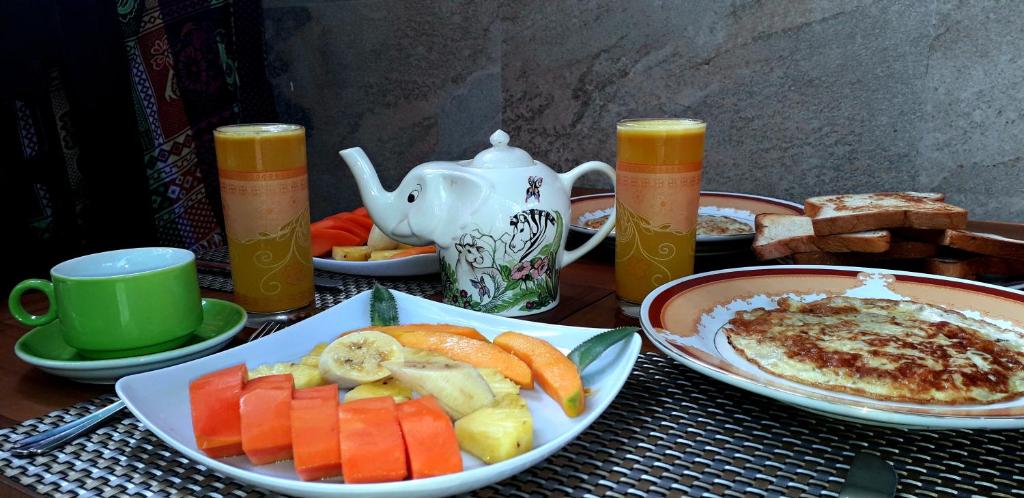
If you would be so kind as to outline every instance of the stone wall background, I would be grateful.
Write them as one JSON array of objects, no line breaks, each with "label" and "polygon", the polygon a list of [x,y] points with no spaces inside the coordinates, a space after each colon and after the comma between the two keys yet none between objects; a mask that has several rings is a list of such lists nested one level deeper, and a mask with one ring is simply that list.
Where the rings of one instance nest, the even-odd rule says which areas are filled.
[{"label": "stone wall background", "polygon": [[[573,0],[265,0],[268,66],[282,120],[304,124],[308,129],[312,214],[314,218],[361,204],[350,174],[336,153],[342,148],[361,145],[377,165],[386,186],[394,187],[408,169],[426,160],[468,158],[487,145],[487,136],[500,126],[537,159],[563,171],[590,159],[614,163],[614,124],[625,116],[693,116],[708,121],[704,189],[757,193],[796,200],[829,193],[893,190],[945,191],[951,201],[970,209],[972,218],[1024,221],[1024,2],[922,0],[918,1]],[[601,178],[586,178],[589,185],[604,186]]]}]

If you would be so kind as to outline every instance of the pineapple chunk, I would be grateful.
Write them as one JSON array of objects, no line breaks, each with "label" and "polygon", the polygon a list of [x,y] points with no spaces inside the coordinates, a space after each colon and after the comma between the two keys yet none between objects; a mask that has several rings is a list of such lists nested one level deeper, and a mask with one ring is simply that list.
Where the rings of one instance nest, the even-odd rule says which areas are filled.
[{"label": "pineapple chunk", "polygon": [[334,246],[332,249],[332,258],[336,260],[353,261],[365,261],[369,259],[371,254],[371,249],[367,246]]},{"label": "pineapple chunk", "polygon": [[274,363],[272,364],[267,364],[261,365],[254,369],[248,372],[248,377],[249,379],[265,376],[291,373],[290,367],[290,363]]},{"label": "pineapple chunk", "polygon": [[323,350],[327,347],[328,343],[318,343],[310,352],[310,353],[300,359],[298,364],[310,366],[315,368],[319,368],[320,356]]},{"label": "pineapple chunk", "polygon": [[298,389],[323,385],[326,383],[322,377],[318,368],[307,365],[297,364],[293,364],[291,371],[295,384],[295,388]]},{"label": "pineapple chunk", "polygon": [[284,374],[292,374],[294,383],[296,389],[319,386],[325,383],[319,372],[318,368],[302,364],[290,363],[276,363],[272,364],[261,365],[253,370],[249,371],[249,379],[254,378],[271,375]]},{"label": "pineapple chunk", "polygon": [[397,254],[405,250],[403,249],[395,249],[391,250],[375,250],[371,252],[369,257],[369,261],[385,260],[393,258]]},{"label": "pineapple chunk", "polygon": [[489,464],[509,459],[529,451],[532,447],[533,437],[533,420],[525,401],[519,395],[505,395],[497,400],[492,406],[481,408],[455,422],[455,431],[460,447],[464,450]]},{"label": "pineapple chunk", "polygon": [[397,404],[405,401],[409,401],[412,397],[412,393],[411,389],[401,384],[393,378],[388,377],[384,379],[369,383],[360,385],[350,390],[344,397],[344,402],[350,402],[358,399],[387,396],[391,396]]},{"label": "pineapple chunk", "polygon": [[477,368],[481,375],[488,384],[496,398],[500,398],[506,395],[518,395],[520,390],[519,386],[504,376],[497,370],[493,368],[488,368]]}]

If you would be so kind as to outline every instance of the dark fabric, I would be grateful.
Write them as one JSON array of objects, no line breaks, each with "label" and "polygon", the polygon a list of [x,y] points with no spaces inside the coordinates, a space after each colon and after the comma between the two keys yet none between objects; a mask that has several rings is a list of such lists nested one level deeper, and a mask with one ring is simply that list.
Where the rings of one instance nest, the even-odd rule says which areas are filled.
[{"label": "dark fabric", "polygon": [[6,228],[19,265],[4,270],[5,283],[31,275],[44,277],[50,265],[76,255],[122,247],[165,245],[204,251],[225,244],[212,132],[219,125],[277,120],[264,66],[262,12],[259,0],[9,0],[1,6],[3,66],[13,70],[0,79],[4,96],[0,108],[0,189]]}]

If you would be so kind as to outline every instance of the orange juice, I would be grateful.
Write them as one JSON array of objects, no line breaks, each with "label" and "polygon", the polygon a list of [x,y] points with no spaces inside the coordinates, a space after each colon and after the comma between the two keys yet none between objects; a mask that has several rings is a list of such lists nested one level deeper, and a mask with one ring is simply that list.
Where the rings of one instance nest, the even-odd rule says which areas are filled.
[{"label": "orange juice", "polygon": [[697,221],[705,132],[704,121],[685,119],[621,120],[617,128],[616,235],[616,272],[617,292],[623,311],[634,316],[639,313],[638,305],[648,293],[660,285],[693,272]]},{"label": "orange juice", "polygon": [[214,133],[217,160],[235,297],[239,305],[252,312],[269,313],[304,307],[313,301],[313,270],[312,266],[305,134],[302,126],[275,124],[254,124],[219,127]]}]

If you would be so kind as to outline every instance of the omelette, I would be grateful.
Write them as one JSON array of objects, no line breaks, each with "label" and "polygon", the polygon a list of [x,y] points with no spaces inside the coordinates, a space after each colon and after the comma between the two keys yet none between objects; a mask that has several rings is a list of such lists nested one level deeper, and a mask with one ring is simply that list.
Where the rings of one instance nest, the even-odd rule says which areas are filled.
[{"label": "omelette", "polygon": [[1024,395],[1024,335],[942,307],[908,301],[854,298],[837,296],[806,303],[787,298],[779,299],[777,310],[761,308],[740,312],[722,328],[729,342],[740,355],[767,372],[805,385],[883,400],[942,405],[988,404],[1010,400]]}]

